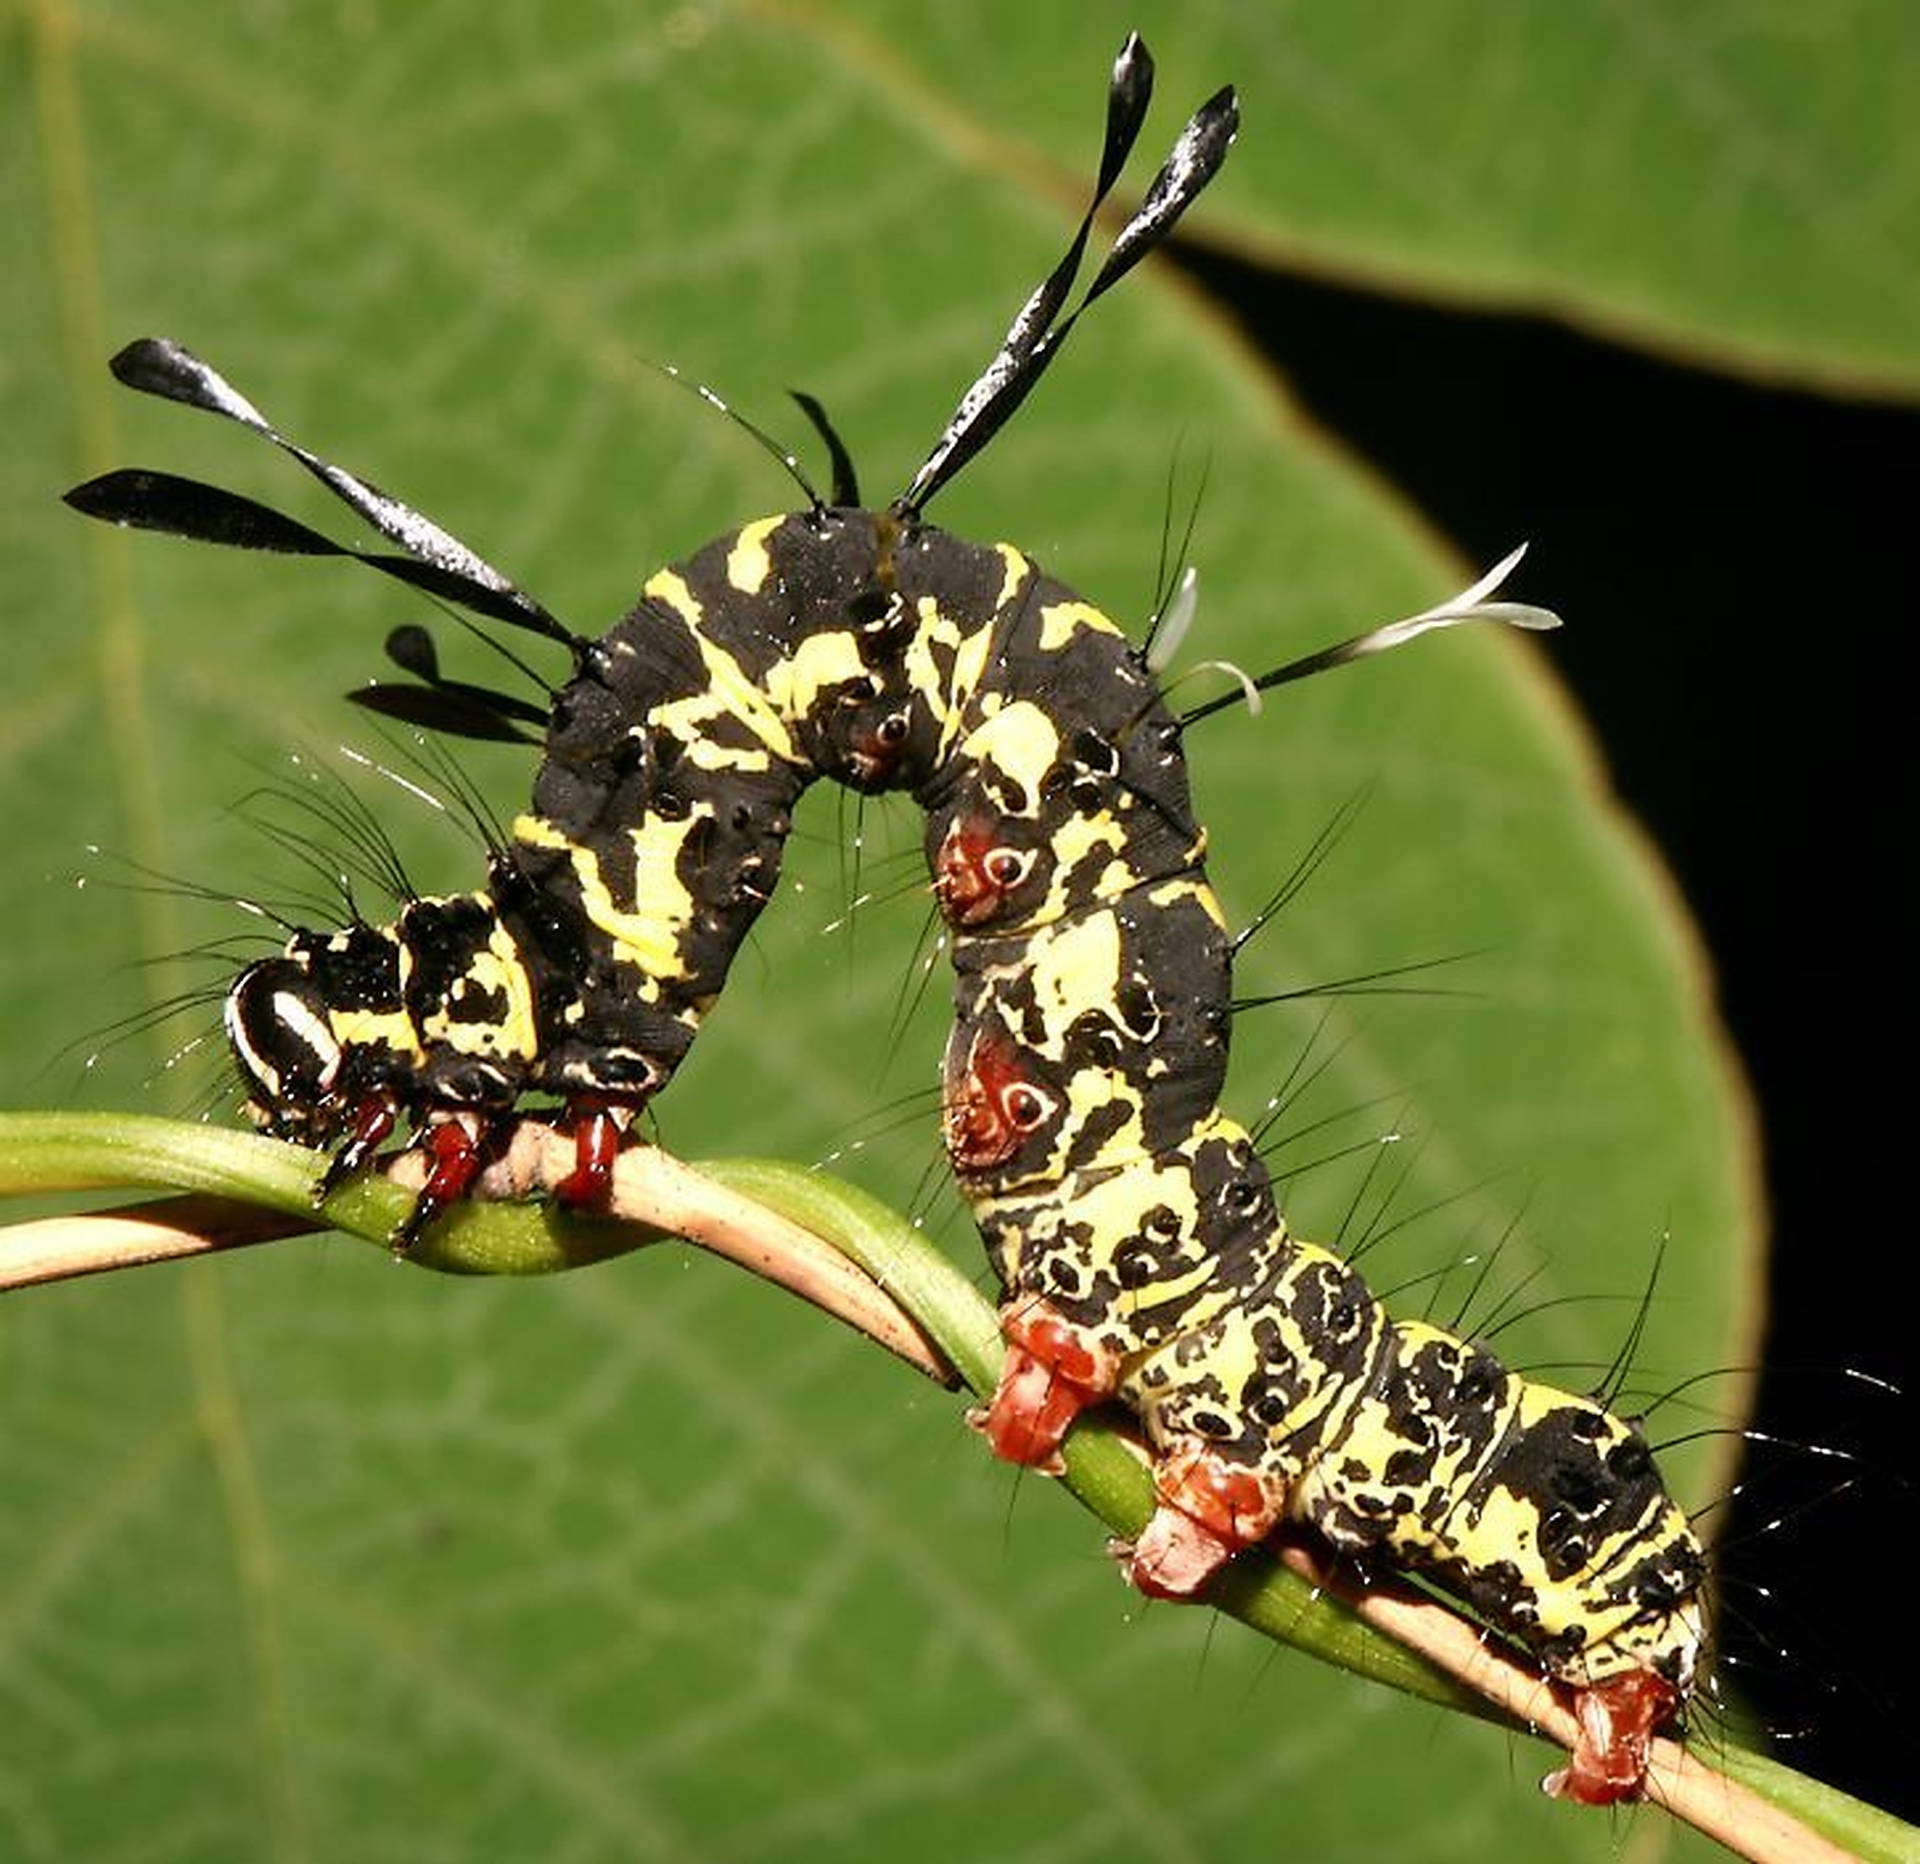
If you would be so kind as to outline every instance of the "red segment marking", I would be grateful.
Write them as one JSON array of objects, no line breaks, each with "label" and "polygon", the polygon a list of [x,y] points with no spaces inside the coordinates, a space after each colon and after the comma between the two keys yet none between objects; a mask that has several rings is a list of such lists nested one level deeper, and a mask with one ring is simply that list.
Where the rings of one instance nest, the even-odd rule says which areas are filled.
[{"label": "red segment marking", "polygon": [[418,1146],[428,1159],[426,1179],[411,1211],[394,1232],[389,1242],[396,1256],[408,1253],[428,1226],[449,1206],[465,1195],[481,1171],[484,1162],[482,1144],[486,1131],[479,1115],[468,1111],[433,1121],[419,1137]]},{"label": "red segment marking", "polygon": [[361,1102],[355,1113],[350,1145],[364,1152],[383,1142],[393,1132],[397,1118],[396,1108],[390,1100],[370,1098]]},{"label": "red segment marking", "polygon": [[459,1118],[438,1121],[428,1127],[423,1146],[430,1159],[427,1177],[420,1201],[442,1209],[464,1195],[480,1172],[482,1161],[479,1144]]},{"label": "red segment marking", "polygon": [[371,1096],[360,1101],[354,1109],[348,1138],[333,1156],[315,1188],[315,1201],[323,1201],[350,1176],[364,1165],[374,1152],[393,1133],[399,1113],[392,1099]]},{"label": "red segment marking", "polygon": [[994,917],[1005,896],[1004,888],[988,872],[988,857],[994,845],[994,825],[989,818],[971,817],[955,820],[948,828],[933,862],[932,891],[944,918],[951,925],[965,928],[979,925]]},{"label": "red segment marking", "polygon": [[1238,1550],[1236,1544],[1223,1540],[1187,1514],[1164,1506],[1157,1509],[1142,1535],[1134,1543],[1116,1542],[1112,1545],[1128,1582],[1145,1596],[1180,1602],[1190,1601]]},{"label": "red segment marking", "polygon": [[1651,1742],[1658,1730],[1672,1721],[1680,1708],[1679,1690],[1656,1672],[1642,1669],[1572,1692],[1579,1733],[1567,1766],[1547,1776],[1541,1785],[1547,1794],[1593,1807],[1644,1797]]},{"label": "red segment marking", "polygon": [[1018,1149],[1022,1136],[1009,1112],[1008,1091],[1026,1085],[1018,1052],[1010,1042],[976,1034],[962,1069],[948,1078],[944,1119],[945,1142],[953,1167],[960,1172],[989,1170],[1006,1163]]}]

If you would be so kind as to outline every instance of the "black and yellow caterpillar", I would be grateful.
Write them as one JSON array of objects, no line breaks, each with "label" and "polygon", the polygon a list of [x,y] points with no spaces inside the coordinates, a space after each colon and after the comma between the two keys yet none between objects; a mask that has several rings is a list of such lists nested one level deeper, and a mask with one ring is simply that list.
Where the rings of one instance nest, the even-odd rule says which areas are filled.
[{"label": "black and yellow caterpillar", "polygon": [[[631,1119],[670,1079],[776,882],[796,800],[815,778],[914,795],[956,972],[956,1017],[945,1064],[945,1143],[1004,1287],[1005,1372],[981,1424],[1002,1457],[1047,1468],[1081,1408],[1117,1396],[1137,1413],[1154,1455],[1158,1510],[1126,1560],[1133,1583],[1160,1596],[1191,1597],[1231,1555],[1289,1521],[1308,1523],[1338,1549],[1424,1572],[1524,1645],[1575,1696],[1583,1737],[1550,1790],[1599,1804],[1642,1790],[1649,1737],[1684,1711],[1702,1647],[1703,1552],[1636,1428],[1596,1403],[1521,1377],[1480,1347],[1426,1323],[1393,1321],[1347,1262],[1288,1235],[1253,1139],[1218,1108],[1228,1049],[1233,942],[1207,879],[1183,752],[1181,719],[1120,627],[1009,545],[974,546],[923,521],[924,506],[1026,398],[1080,313],[1158,243],[1220,167],[1238,126],[1230,89],[1196,112],[1075,311],[1061,317],[1094,220],[1138,134],[1151,90],[1151,60],[1135,38],[1116,59],[1095,196],[1063,260],[1034,291],[907,490],[884,510],[863,509],[837,440],[835,499],[748,524],[652,577],[635,608],[597,641],[579,636],[427,518],[283,437],[220,376],[174,344],[143,339],[113,360],[124,383],[240,421],[287,450],[405,554],[352,551],[253,501],[172,474],[113,472],[68,494],[89,515],[204,540],[306,554],[344,555],[569,650],[573,672],[545,707],[441,677],[428,653],[398,654],[419,679],[355,696],[443,731],[541,741],[535,791],[472,894],[407,900],[392,924],[300,932],[232,984],[224,1019],[253,1114],[274,1133],[334,1150],[324,1185],[359,1167],[404,1122],[431,1156],[427,1186],[398,1246],[466,1189],[526,1095],[560,1099],[578,1148],[562,1197],[592,1202]],[[1478,604],[1480,592],[1274,671],[1264,687],[1475,614],[1540,618]]]}]

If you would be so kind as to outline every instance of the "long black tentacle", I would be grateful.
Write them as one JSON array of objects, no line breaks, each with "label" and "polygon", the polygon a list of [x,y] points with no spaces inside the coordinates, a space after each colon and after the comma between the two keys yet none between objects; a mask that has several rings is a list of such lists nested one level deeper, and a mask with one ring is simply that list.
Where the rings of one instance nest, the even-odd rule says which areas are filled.
[{"label": "long black tentacle", "polygon": [[118,380],[137,391],[219,415],[267,439],[299,462],[346,505],[407,554],[401,559],[350,550],[255,502],[193,480],[136,470],[111,473],[69,491],[65,499],[79,511],[109,521],[232,546],[324,556],[346,556],[494,619],[555,640],[577,653],[587,644],[499,571],[425,515],[286,437],[218,372],[171,339],[149,337],[133,340],[112,358],[109,366]]},{"label": "long black tentacle", "polygon": [[996,354],[961,399],[941,437],[893,508],[902,515],[919,515],[937,491],[986,445],[1024,401],[1050,364],[1079,316],[1161,242],[1218,171],[1239,127],[1237,98],[1231,87],[1223,88],[1199,108],[1187,125],[1141,203],[1122,230],[1077,309],[1055,324],[1077,275],[1094,222],[1137,139],[1152,91],[1153,61],[1137,35],[1130,36],[1117,55],[1110,80],[1108,111],[1102,155],[1092,199],[1063,257],[1021,307]]}]

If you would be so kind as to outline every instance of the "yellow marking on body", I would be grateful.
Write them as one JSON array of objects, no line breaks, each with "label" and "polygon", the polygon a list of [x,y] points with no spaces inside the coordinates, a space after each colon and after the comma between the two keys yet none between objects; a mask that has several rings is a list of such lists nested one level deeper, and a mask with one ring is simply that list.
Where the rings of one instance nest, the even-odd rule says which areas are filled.
[{"label": "yellow marking on body", "polygon": [[1033,957],[1033,983],[1043,1007],[1051,1001],[1062,1020],[1060,1035],[1064,1036],[1066,1026],[1089,1009],[1103,1009],[1114,1002],[1120,986],[1121,941],[1117,921],[1111,913],[1102,911],[1069,923],[1057,935],[1038,942]]},{"label": "yellow marking on body", "polygon": [[596,852],[571,841],[561,830],[541,818],[527,814],[517,818],[512,829],[515,841],[565,852],[575,872],[588,918],[613,941],[616,956],[636,966],[650,982],[682,978],[688,973],[679,947],[694,918],[694,902],[675,869],[679,851],[695,824],[706,819],[705,810],[695,810],[678,822],[655,817],[629,832],[636,857],[637,906],[629,909],[616,902],[603,876]]},{"label": "yellow marking on body", "polygon": [[[712,721],[743,716],[728,697],[708,689],[656,707],[647,716],[647,729],[670,736],[679,744],[684,762],[705,770],[765,771],[772,768],[777,757],[786,762],[794,755],[784,727],[771,712],[746,720],[762,744],[757,748],[720,743],[708,728]],[[769,744],[769,733],[777,734],[778,742]]]},{"label": "yellow marking on body", "polygon": [[[1537,1506],[1499,1483],[1492,1485],[1470,1517],[1453,1521],[1445,1542],[1458,1560],[1480,1569],[1504,1560],[1513,1560],[1522,1583],[1538,1610],[1541,1625],[1550,1631],[1564,1626],[1564,1605],[1558,1613],[1550,1609],[1550,1594],[1563,1589],[1550,1582],[1536,1551],[1540,1512]],[[1515,1558],[1517,1550],[1527,1550],[1526,1557]]]},{"label": "yellow marking on body", "polygon": [[352,1009],[328,1011],[327,1018],[330,1032],[343,1049],[356,1046],[379,1047],[398,1053],[418,1057],[421,1052],[419,1037],[404,1010],[380,1011]]},{"label": "yellow marking on body", "polygon": [[[1021,951],[1009,953],[1009,962],[984,968],[981,978],[991,986],[1028,977],[1045,1030],[1044,1043],[1023,1043],[1056,1060],[1063,1058],[1067,1033],[1073,1022],[1088,1009],[1104,1009],[1112,1003],[1120,981],[1121,941],[1118,923],[1111,911],[1099,911],[1034,932]],[[1110,1070],[1093,1071],[1110,1080]]]},{"label": "yellow marking on body", "polygon": [[1080,1161],[1080,1169],[1090,1171],[1125,1167],[1148,1158],[1139,1094],[1122,1077],[1107,1069],[1080,1069],[1070,1076],[1067,1085],[1068,1114],[1062,1121],[1051,1170],[1056,1178],[1065,1174],[1068,1155],[1093,1115],[1109,1117],[1115,1104],[1127,1107],[1126,1117],[1103,1140],[1093,1157]]},{"label": "yellow marking on body", "polygon": [[[1056,830],[1049,843],[1055,862],[1045,902],[1031,915],[1030,924],[1041,924],[1084,911],[1091,903],[1114,903],[1139,885],[1139,877],[1127,863],[1127,827],[1111,813],[1069,816]],[[1097,854],[1106,857],[1096,870],[1087,865]]]},{"label": "yellow marking on body", "polygon": [[[648,583],[646,592],[675,608],[692,626],[708,681],[702,690],[654,708],[645,722],[650,729],[667,732],[681,743],[688,759],[703,769],[761,770],[770,769],[774,760],[796,762],[796,752],[786,724],[759,687],[746,676],[732,656],[714,643],[699,626],[701,610],[684,581],[671,571],[661,571]],[[739,718],[766,749],[760,752],[714,744],[708,724],[719,718]]]},{"label": "yellow marking on body", "polygon": [[539,1045],[534,1019],[531,985],[517,947],[504,927],[495,922],[486,947],[476,953],[453,994],[457,1003],[462,985],[487,994],[501,994],[507,999],[505,1012],[485,1023],[464,1023],[450,1017],[443,1038],[460,1052],[513,1056],[529,1060],[536,1057]]},{"label": "yellow marking on body", "polygon": [[1015,547],[1003,542],[993,546],[1004,565],[1003,583],[995,605],[997,609],[1003,609],[1014,600],[1032,569],[1030,561]]},{"label": "yellow marking on body", "polygon": [[1217,897],[1208,883],[1189,874],[1183,874],[1154,889],[1148,896],[1149,903],[1159,907],[1170,907],[1186,896],[1192,898],[1222,931],[1226,929],[1225,916]]},{"label": "yellow marking on body", "polygon": [[487,957],[499,973],[494,985],[507,994],[510,1004],[509,1016],[501,1019],[503,1025],[511,1027],[514,1044],[531,1053],[535,1039],[531,983],[517,944],[504,926],[496,922],[489,939]]},{"label": "yellow marking on body", "polygon": [[[750,681],[733,658],[701,633],[697,641],[710,682],[705,698],[718,701],[727,713],[742,720],[773,755],[790,762],[797,758],[786,722],[755,683]],[[676,708],[663,708],[668,714]]]},{"label": "yellow marking on body", "polygon": [[[987,675],[995,632],[992,622],[985,622],[958,639],[953,669],[948,684],[951,700],[949,730],[954,730],[967,718],[969,705]],[[923,630],[944,619],[932,597],[923,597],[919,605]]]},{"label": "yellow marking on body", "polygon": [[960,747],[960,754],[995,768],[1023,787],[1028,806],[1019,813],[1029,817],[1039,816],[1042,780],[1060,757],[1059,731],[1041,707],[1029,701],[1016,701],[998,710],[984,724],[969,734]]},{"label": "yellow marking on body", "polygon": [[[1049,842],[1055,861],[1046,900],[1032,911],[1021,931],[1048,924],[1057,919],[1086,911],[1091,905],[1115,903],[1150,883],[1159,889],[1148,897],[1162,907],[1177,901],[1183,889],[1189,892],[1222,930],[1226,929],[1222,910],[1208,883],[1195,870],[1204,851],[1204,840],[1197,840],[1187,854],[1188,865],[1155,883],[1135,870],[1128,862],[1128,824],[1112,813],[1067,817]],[[1091,869],[1087,863],[1100,854],[1106,857],[1099,867]]]},{"label": "yellow marking on body", "polygon": [[[1637,1602],[1623,1602],[1615,1612],[1594,1611],[1592,1615],[1597,1627],[1577,1659],[1565,1667],[1564,1674],[1576,1683],[1594,1684],[1631,1670],[1661,1667],[1661,1659],[1682,1653],[1687,1671],[1692,1671],[1705,1638],[1704,1620],[1697,1602],[1690,1601],[1654,1618],[1641,1618]],[[1637,1551],[1650,1554],[1675,1544],[1677,1534],[1663,1534]],[[1691,1531],[1680,1524],[1686,1540],[1691,1543]]]},{"label": "yellow marking on body", "polygon": [[1069,815],[1056,830],[1050,842],[1058,871],[1069,871],[1079,866],[1090,854],[1100,849],[1116,855],[1124,848],[1127,836],[1126,828],[1112,814]]},{"label": "yellow marking on body", "polygon": [[[1149,1157],[1105,1177],[1087,1171],[1076,1175],[1084,1183],[1068,1201],[1063,1195],[1063,1210],[1074,1229],[1084,1225],[1093,1233],[1088,1241],[1050,1252],[1057,1257],[1065,1255],[1081,1267],[1110,1273],[1117,1251],[1141,1233],[1147,1214],[1166,1209],[1179,1219],[1182,1247],[1149,1288],[1121,1290],[1114,1318],[1119,1320],[1136,1307],[1204,1295],[1212,1281],[1215,1263],[1201,1245],[1198,1203],[1190,1171],[1183,1165],[1170,1168]],[[1207,1317],[1208,1306],[1190,1307],[1184,1324],[1190,1326]],[[1223,1298],[1232,1298],[1231,1290],[1222,1290]]]},{"label": "yellow marking on body", "polygon": [[662,569],[654,574],[644,586],[643,595],[667,606],[698,631],[703,617],[702,607],[683,578],[671,569]]},{"label": "yellow marking on body", "polygon": [[[1195,1409],[1218,1409],[1215,1380],[1228,1392],[1241,1391],[1265,1364],[1288,1363],[1291,1397],[1284,1414],[1263,1424],[1266,1441],[1250,1466],[1273,1508],[1327,1527],[1324,1511],[1342,1505],[1358,1480],[1369,1494],[1377,1492],[1385,1409],[1371,1396],[1365,1376],[1355,1379],[1326,1360],[1322,1343],[1308,1336],[1293,1311],[1293,1301],[1309,1281],[1347,1276],[1346,1266],[1324,1249],[1290,1238],[1276,1225],[1272,1246],[1287,1251],[1285,1271],[1260,1301],[1249,1301],[1245,1289],[1222,1291],[1202,1341],[1186,1332],[1142,1361],[1123,1396],[1140,1407],[1151,1437],[1160,1446],[1192,1435]],[[1368,1318],[1369,1354],[1376,1349],[1391,1322],[1375,1303]],[[1244,1132],[1224,1122],[1223,1131]]]},{"label": "yellow marking on body", "polygon": [[948,735],[959,712],[947,690],[947,678],[932,652],[937,643],[957,649],[962,639],[958,629],[936,611],[931,623],[925,618],[909,642],[903,664],[903,673],[909,688],[922,699],[942,729],[942,759],[951,752]]},{"label": "yellow marking on body", "polygon": [[1070,600],[1047,605],[1041,611],[1039,645],[1044,652],[1056,652],[1065,647],[1077,632],[1082,630],[1119,636],[1124,631],[1101,611],[1084,601]]},{"label": "yellow marking on body", "polygon": [[523,813],[515,818],[511,828],[511,839],[530,846],[558,850],[570,850],[574,845],[557,826],[532,813]]},{"label": "yellow marking on body", "polygon": [[727,558],[726,573],[731,586],[744,594],[757,595],[762,589],[771,570],[771,558],[766,546],[769,538],[785,520],[782,515],[747,523],[738,533]]},{"label": "yellow marking on body", "polygon": [[867,680],[868,674],[860,654],[859,640],[852,630],[838,630],[809,636],[772,671],[768,682],[769,692],[785,718],[796,719],[811,715],[823,692],[829,688]]}]

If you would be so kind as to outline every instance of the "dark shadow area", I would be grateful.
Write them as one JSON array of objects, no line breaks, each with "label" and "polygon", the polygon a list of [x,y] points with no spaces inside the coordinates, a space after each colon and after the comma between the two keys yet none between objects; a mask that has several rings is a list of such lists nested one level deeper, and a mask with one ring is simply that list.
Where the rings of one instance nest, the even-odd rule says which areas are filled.
[{"label": "dark shadow area", "polygon": [[[1910,1725],[1915,1695],[1908,1566],[1913,1399],[1869,1389],[1857,1373],[1912,1389],[1911,1222],[1905,1206],[1905,1110],[1887,1076],[1904,1072],[1913,990],[1896,935],[1893,882],[1910,846],[1902,641],[1915,620],[1910,557],[1920,412],[1768,389],[1650,359],[1539,319],[1457,313],[1334,288],[1187,248],[1179,260],[1228,304],[1313,416],[1400,488],[1478,566],[1533,540],[1515,593],[1556,606],[1569,624],[1547,646],[1593,724],[1620,792],[1667,854],[1717,965],[1723,1013],[1750,1073],[1763,1121],[1775,1231],[1769,1334],[1756,1428],[1773,1441],[1838,1448],[1851,1462],[1764,1444],[1749,1451],[1740,1491],[1717,1522],[1727,1573],[1718,1635],[1736,1686],[1781,1740],[1781,1758],[1911,1818],[1920,1812]],[[1663,1415],[1654,1435],[1688,1429]]]}]

